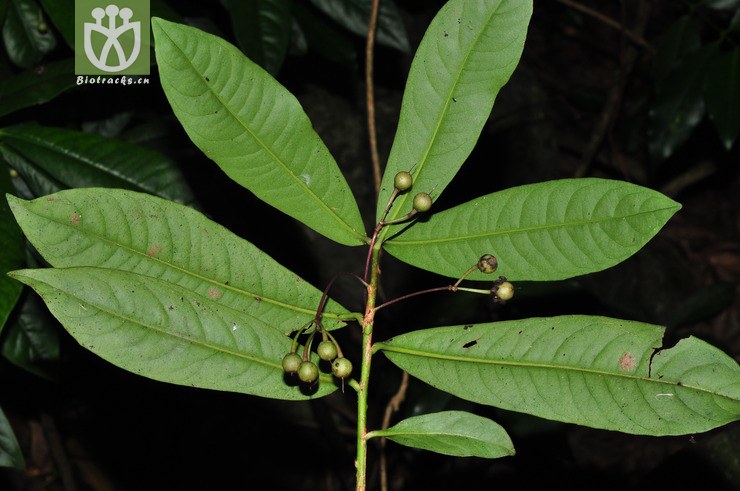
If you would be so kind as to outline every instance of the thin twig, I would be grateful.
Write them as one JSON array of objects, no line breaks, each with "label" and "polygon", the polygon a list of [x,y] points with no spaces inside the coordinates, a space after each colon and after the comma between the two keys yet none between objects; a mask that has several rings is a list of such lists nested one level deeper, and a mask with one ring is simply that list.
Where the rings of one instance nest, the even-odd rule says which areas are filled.
[{"label": "thin twig", "polygon": [[714,163],[710,161],[705,161],[693,166],[687,171],[679,175],[667,183],[659,189],[661,193],[674,198],[687,188],[715,174],[718,170],[718,166]]},{"label": "thin twig", "polygon": [[[638,57],[639,53],[633,46],[626,46],[622,53],[620,67],[620,76],[618,82],[612,86],[603,107],[597,123],[586,147],[582,154],[579,165],[575,172],[573,177],[583,177],[587,174],[596,155],[601,147],[605,137],[616,120],[618,116],[629,76],[633,69]],[[639,1],[637,17],[635,28],[636,32],[644,32],[650,11],[650,3],[646,1]],[[623,33],[628,32],[623,29]]]},{"label": "thin twig", "polygon": [[49,444],[49,447],[57,467],[63,488],[68,491],[76,491],[78,488],[75,481],[73,470],[68,458],[67,453],[53,418],[48,413],[41,413],[41,424]]},{"label": "thin twig", "polygon": [[374,183],[376,195],[380,189],[381,179],[380,164],[377,143],[375,120],[374,86],[373,77],[373,68],[375,37],[379,6],[379,0],[373,0],[369,19],[368,28],[366,50],[366,91],[368,132],[374,179]]},{"label": "thin twig", "polygon": [[627,29],[624,25],[605,15],[573,0],[557,0],[561,3],[575,10],[577,10],[605,24],[606,25],[622,32],[627,39],[636,44],[642,47],[652,54],[656,50],[643,38],[641,33],[634,32]]},{"label": "thin twig", "polygon": [[[390,400],[387,404],[382,424],[382,429],[386,429],[389,427],[392,414],[398,411],[402,403],[405,399],[409,381],[409,374],[403,370],[401,383],[397,392]],[[382,437],[380,443],[381,447],[380,458],[380,466],[381,488],[382,491],[388,491],[386,454],[385,452],[386,438]]]}]

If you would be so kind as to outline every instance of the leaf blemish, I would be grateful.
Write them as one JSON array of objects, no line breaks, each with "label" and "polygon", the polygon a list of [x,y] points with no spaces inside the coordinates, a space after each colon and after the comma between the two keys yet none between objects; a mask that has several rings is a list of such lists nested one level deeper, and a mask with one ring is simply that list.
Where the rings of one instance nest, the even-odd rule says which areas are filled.
[{"label": "leaf blemish", "polygon": [[157,244],[152,244],[147,250],[146,252],[147,256],[151,258],[156,256],[162,252],[162,247]]},{"label": "leaf blemish", "polygon": [[462,348],[466,349],[470,348],[474,346],[478,343],[478,339],[475,339],[464,344]]},{"label": "leaf blemish", "polygon": [[467,324],[469,325],[465,325],[463,329],[466,330],[468,330],[474,326],[471,324]]},{"label": "leaf blemish", "polygon": [[621,370],[626,371],[630,371],[634,369],[637,363],[634,357],[630,352],[626,352],[620,357],[619,362],[619,366]]},{"label": "leaf blemish", "polygon": [[214,288],[215,287],[210,287],[208,291],[208,294],[210,298],[215,300],[219,299],[222,295],[222,292]]},{"label": "leaf blemish", "polygon": [[262,300],[263,299],[259,296],[255,296],[254,298],[256,302],[261,302]]},{"label": "leaf blemish", "polygon": [[76,213],[72,213],[69,218],[71,223],[75,225],[78,225],[81,221],[81,215],[80,215]]}]

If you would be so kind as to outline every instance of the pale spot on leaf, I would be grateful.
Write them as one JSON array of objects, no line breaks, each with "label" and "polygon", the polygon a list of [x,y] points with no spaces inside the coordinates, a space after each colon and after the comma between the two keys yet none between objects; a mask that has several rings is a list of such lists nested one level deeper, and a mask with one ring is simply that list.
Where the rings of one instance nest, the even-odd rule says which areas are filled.
[{"label": "pale spot on leaf", "polygon": [[162,252],[162,248],[160,245],[156,244],[152,244],[147,250],[146,252],[147,256],[151,257],[155,257],[156,256]]},{"label": "pale spot on leaf", "polygon": [[619,366],[621,370],[626,371],[632,371],[636,366],[636,361],[634,357],[630,352],[626,352],[620,357],[619,362]]}]

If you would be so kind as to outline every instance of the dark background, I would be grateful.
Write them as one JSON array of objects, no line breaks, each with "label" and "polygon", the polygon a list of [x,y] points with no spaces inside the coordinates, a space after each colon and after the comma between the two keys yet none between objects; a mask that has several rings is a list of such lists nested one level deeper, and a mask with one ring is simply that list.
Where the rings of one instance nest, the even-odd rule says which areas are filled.
[{"label": "dark background", "polygon": [[[724,148],[710,119],[705,116],[666,160],[651,155],[650,113],[657,99],[653,71],[662,35],[683,15],[695,15],[704,40],[714,40],[736,12],[702,7],[691,11],[691,1],[568,2],[537,0],[520,66],[500,94],[474,152],[434,207],[438,210],[490,192],[521,184],[582,175],[622,179],[662,191],[684,206],[641,252],[608,271],[553,284],[517,285],[517,297],[503,307],[482,299],[445,295],[421,297],[381,311],[378,316],[376,340],[421,327],[573,313],[601,314],[667,325],[666,345],[692,334],[739,358],[740,334],[737,288],[740,275],[739,150]],[[0,490],[78,490],[246,489],[261,488],[282,489],[353,489],[354,472],[354,394],[350,391],[307,403],[281,403],[253,397],[162,384],[124,372],[79,347],[60,327],[61,355],[53,382],[34,376],[0,358],[0,400],[15,429],[28,464],[27,471],[0,469]],[[412,378],[403,406],[394,418],[443,409],[463,408],[499,421],[511,434],[518,455],[502,459],[454,458],[387,444],[390,489],[539,489],[556,486],[571,489],[740,489],[740,429],[735,423],[704,434],[662,438],[627,435],[557,423],[473,405],[434,390]],[[86,122],[106,120],[123,111],[135,111],[130,125],[160,117],[168,130],[150,144],[177,159],[203,211],[320,288],[339,271],[361,271],[365,250],[346,251],[264,204],[229,180],[189,142],[172,117],[153,69],[150,87],[81,87],[62,95],[51,104],[16,113],[3,124],[28,121],[79,130]],[[299,100],[344,172],[371,230],[375,207],[365,114],[364,39],[350,36],[355,58],[336,62],[317,52],[289,55],[277,77]],[[411,55],[443,1],[398,1],[412,50],[407,54],[380,45],[375,52],[375,93],[381,162],[390,150]],[[447,283],[444,278],[414,270],[385,256],[383,272],[385,298]],[[229,11],[214,2],[169,2],[179,14],[233,41]],[[401,374],[378,355],[371,384],[370,428],[378,428],[388,400],[398,388]],[[332,296],[352,310],[362,309],[361,292],[354,283],[340,281]],[[360,342],[355,329],[341,331],[341,342],[350,357],[357,359]],[[369,489],[378,489],[378,446],[370,445]],[[586,5],[617,23],[617,28],[577,8]],[[640,44],[627,39],[619,25],[641,38]],[[738,49],[738,34],[727,38],[729,49]]]}]

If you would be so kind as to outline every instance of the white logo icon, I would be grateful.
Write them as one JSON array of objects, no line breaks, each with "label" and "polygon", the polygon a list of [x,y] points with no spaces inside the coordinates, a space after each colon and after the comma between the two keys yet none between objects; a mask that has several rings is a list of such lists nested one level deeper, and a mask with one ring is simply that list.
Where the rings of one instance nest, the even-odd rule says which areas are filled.
[{"label": "white logo icon", "polygon": [[[126,7],[119,10],[117,5],[111,4],[104,9],[97,7],[91,11],[91,15],[95,19],[95,23],[84,23],[84,47],[87,58],[97,68],[106,72],[119,72],[129,67],[137,60],[141,47],[141,26],[139,21],[129,22],[133,15],[132,9]],[[125,52],[118,38],[128,30],[132,30],[134,37],[133,47],[128,57]],[[93,31],[97,32],[105,36],[106,40],[99,54],[94,52],[91,40]],[[119,65],[111,66],[107,64],[111,49],[115,51]],[[121,26],[116,26],[117,15],[123,20]],[[103,26],[103,19],[107,14],[108,20],[108,26]]]}]

